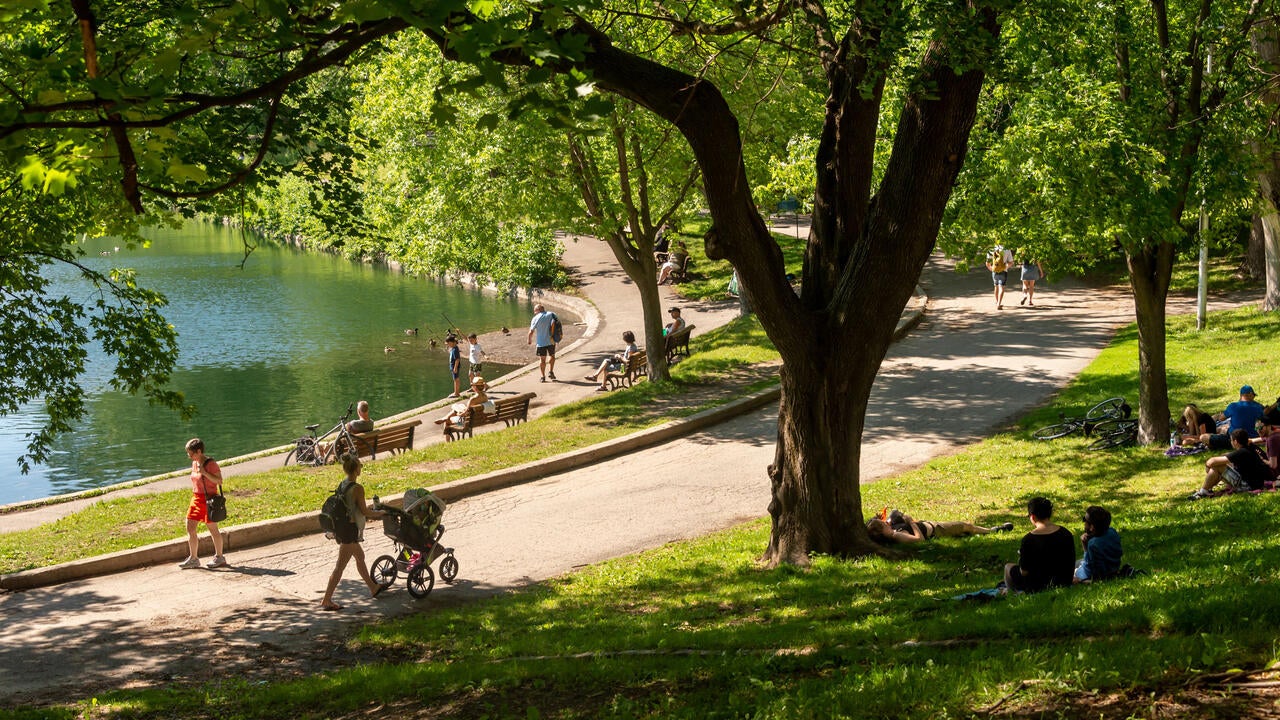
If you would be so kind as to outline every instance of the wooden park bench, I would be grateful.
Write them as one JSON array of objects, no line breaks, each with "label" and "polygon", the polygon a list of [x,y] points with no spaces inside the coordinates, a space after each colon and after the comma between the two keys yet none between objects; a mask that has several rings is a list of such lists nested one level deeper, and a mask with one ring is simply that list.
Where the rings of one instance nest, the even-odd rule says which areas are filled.
[{"label": "wooden park bench", "polygon": [[640,350],[630,355],[625,366],[613,371],[608,372],[605,377],[605,382],[611,390],[625,386],[631,387],[636,379],[642,376],[647,376],[647,352]]},{"label": "wooden park bench", "polygon": [[674,364],[679,356],[688,357],[690,353],[689,343],[691,331],[696,327],[690,323],[680,330],[667,336],[665,350],[668,364]]},{"label": "wooden park bench", "polygon": [[414,420],[409,422],[377,428],[369,432],[352,434],[360,456],[369,456],[374,459],[379,451],[392,454],[413,449],[413,441],[416,426],[421,424],[422,420]]},{"label": "wooden park bench", "polygon": [[446,423],[443,431],[448,441],[456,440],[456,436],[473,437],[473,428],[501,421],[508,427],[527,420],[529,404],[536,394],[531,392],[499,399],[493,398],[494,412],[490,413],[484,412],[483,406],[475,406],[467,409],[463,416],[461,425]]},{"label": "wooden park bench", "polygon": [[673,285],[684,281],[686,278],[689,260],[689,255],[686,253],[674,252],[676,253],[656,253],[657,262],[660,267],[666,263],[669,259],[673,262],[675,266],[669,275],[667,279]]}]

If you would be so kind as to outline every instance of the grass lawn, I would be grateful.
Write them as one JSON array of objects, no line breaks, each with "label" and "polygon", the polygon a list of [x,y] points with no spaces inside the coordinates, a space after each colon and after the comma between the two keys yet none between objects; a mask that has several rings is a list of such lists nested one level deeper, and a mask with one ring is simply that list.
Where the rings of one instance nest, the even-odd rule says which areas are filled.
[{"label": "grass lawn", "polygon": [[[365,663],[312,677],[253,686],[230,679],[213,686],[113,693],[94,699],[93,716],[238,718],[315,717],[729,718],[1050,717],[1240,717],[1274,710],[1275,699],[1231,690],[1220,680],[1277,662],[1280,614],[1280,494],[1242,495],[1195,502],[1185,499],[1199,482],[1205,455],[1166,460],[1159,447],[1088,453],[1082,439],[1033,442],[1028,430],[1112,394],[1136,398],[1136,338],[1128,329],[1057,400],[1003,433],[952,456],[863,488],[866,508],[899,507],[921,518],[1017,523],[1017,532],[927,543],[891,556],[849,561],[816,556],[810,569],[761,570],[754,561],[768,539],[765,521],[605,563],[507,596],[366,627],[351,643]],[[952,600],[959,593],[995,585],[1026,529],[1025,502],[1036,494],[1052,498],[1060,522],[1078,534],[1082,509],[1096,503],[1111,509],[1129,561],[1149,575],[979,603]],[[1269,397],[1280,390],[1275,318],[1249,310],[1215,314],[1208,334],[1190,332],[1186,317],[1170,321],[1170,380],[1175,395],[1217,410],[1245,380]],[[0,712],[0,718],[81,717],[91,709],[83,704],[64,708]]]}]

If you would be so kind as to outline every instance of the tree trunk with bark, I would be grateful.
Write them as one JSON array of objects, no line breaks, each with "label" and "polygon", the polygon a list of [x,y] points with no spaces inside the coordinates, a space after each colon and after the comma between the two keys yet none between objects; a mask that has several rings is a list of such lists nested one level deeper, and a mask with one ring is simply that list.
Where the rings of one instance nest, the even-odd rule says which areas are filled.
[{"label": "tree trunk with bark", "polygon": [[[1258,178],[1262,209],[1255,223],[1255,229],[1261,224],[1265,283],[1264,310],[1269,311],[1280,309],[1280,154],[1274,149],[1280,138],[1277,116],[1280,111],[1280,88],[1272,81],[1261,92],[1261,102],[1270,109],[1270,125],[1262,140],[1251,144],[1259,160]],[[1280,74],[1280,26],[1274,16],[1254,27],[1250,40],[1263,69],[1274,78]]]},{"label": "tree trunk with bark", "polygon": [[1134,299],[1135,313],[1139,336],[1139,443],[1148,444],[1167,441],[1170,429],[1166,356],[1167,343],[1165,330],[1167,294],[1171,278],[1175,249],[1172,243],[1161,243],[1153,249],[1130,253],[1127,260]]},{"label": "tree trunk with bark", "polygon": [[[943,211],[964,158],[984,75],[980,68],[958,73],[951,66],[953,50],[940,38],[929,45],[919,67],[919,91],[906,98],[891,153],[876,188],[875,146],[885,67],[871,65],[879,30],[856,22],[843,37],[835,37],[826,26],[818,28],[830,93],[817,157],[818,179],[813,227],[806,247],[802,298],[787,281],[780,247],[773,241],[750,193],[737,119],[713,84],[616,48],[603,35],[587,29],[593,40],[587,61],[599,86],[633,101],[671,122],[685,136],[699,164],[713,227],[705,238],[707,256],[731,261],[766,332],[783,357],[782,387],[775,461],[770,468],[772,534],[761,560],[767,565],[807,563],[811,552],[857,555],[876,551],[863,522],[859,483],[860,444],[870,390],[902,310],[937,239]],[[971,31],[993,47],[999,30],[994,9],[973,7]]]}]

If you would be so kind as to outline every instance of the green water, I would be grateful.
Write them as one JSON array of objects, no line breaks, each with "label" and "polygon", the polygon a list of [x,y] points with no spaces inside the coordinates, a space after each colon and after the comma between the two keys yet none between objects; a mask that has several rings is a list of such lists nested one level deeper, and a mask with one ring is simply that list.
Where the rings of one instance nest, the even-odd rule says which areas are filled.
[{"label": "green water", "polygon": [[[171,383],[198,407],[198,415],[189,423],[138,398],[111,391],[107,383],[112,364],[98,352],[93,356],[87,382],[89,415],[74,433],[60,438],[48,463],[20,476],[15,461],[44,417],[40,406],[31,407],[0,424],[0,504],[107,485],[186,467],[185,441],[200,436],[212,457],[225,458],[287,443],[314,422],[330,428],[353,400],[368,399],[375,420],[437,400],[453,391],[444,344],[431,349],[428,337],[442,338],[447,317],[466,331],[482,333],[504,326],[527,327],[530,304],[405,276],[382,267],[354,263],[335,256],[301,251],[261,240],[241,270],[243,250],[239,232],[219,225],[191,223],[181,230],[152,232],[152,247],[130,250],[111,239],[87,241],[85,263],[97,269],[128,266],[137,270],[141,285],[164,293],[171,303],[164,313],[180,334],[180,358]],[[53,268],[48,274],[67,295],[88,297],[89,290],[66,268]],[[490,379],[511,369],[489,363],[485,373]],[[420,335],[406,336],[404,329],[417,327]]]}]

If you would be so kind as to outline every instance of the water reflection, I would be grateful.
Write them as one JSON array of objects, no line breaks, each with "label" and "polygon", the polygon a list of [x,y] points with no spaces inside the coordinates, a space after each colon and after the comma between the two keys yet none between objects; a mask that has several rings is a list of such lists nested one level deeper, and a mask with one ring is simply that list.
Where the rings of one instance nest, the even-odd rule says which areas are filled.
[{"label": "water reflection", "polygon": [[[442,337],[446,316],[470,332],[527,325],[528,304],[406,277],[388,270],[261,241],[243,268],[238,266],[243,255],[239,232],[221,226],[193,223],[180,230],[154,232],[152,247],[129,250],[110,238],[87,242],[85,264],[102,271],[114,267],[135,267],[141,284],[169,296],[165,316],[179,331],[180,358],[172,382],[200,411],[190,422],[109,388],[110,362],[96,347],[90,354],[88,417],[73,433],[57,440],[50,463],[19,476],[15,460],[43,419],[40,406],[0,423],[0,473],[11,478],[0,486],[0,504],[105,485],[184,467],[183,443],[191,436],[202,437],[214,457],[227,457],[286,443],[312,422],[330,426],[354,399],[369,399],[376,420],[447,395],[452,389],[443,342],[433,350],[428,340]],[[48,275],[71,297],[87,298],[91,291],[66,268],[52,268]],[[487,376],[494,377],[511,369],[486,363]],[[420,327],[418,336],[404,335],[404,328]]]}]

